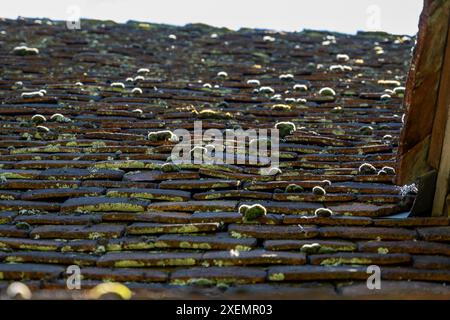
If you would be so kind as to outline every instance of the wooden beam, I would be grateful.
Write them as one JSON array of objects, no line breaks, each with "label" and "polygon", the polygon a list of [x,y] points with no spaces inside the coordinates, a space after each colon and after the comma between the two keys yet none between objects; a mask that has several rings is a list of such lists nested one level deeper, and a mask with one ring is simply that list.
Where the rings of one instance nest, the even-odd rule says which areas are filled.
[{"label": "wooden beam", "polygon": [[444,141],[445,133],[450,134],[446,130],[450,101],[450,30],[449,32],[450,24],[450,17],[447,22],[446,45],[443,64],[441,72],[441,76],[439,86],[438,97],[435,117],[434,118],[433,128],[431,138],[428,160],[429,165],[437,169],[440,165],[442,149]]},{"label": "wooden beam", "polygon": [[442,150],[436,185],[436,189],[432,212],[433,216],[437,216],[450,215],[450,212],[445,212],[446,202],[445,204],[446,198],[449,193],[450,164],[450,112],[447,112],[446,119],[447,119],[446,124],[445,134],[444,141],[442,146]]},{"label": "wooden beam", "polygon": [[436,111],[428,158],[428,162],[430,165],[438,168],[438,174],[436,182],[435,195],[433,204],[432,215],[437,216],[449,215],[450,212],[446,212],[446,199],[449,193],[450,163],[450,18],[447,22],[446,46],[438,94],[438,98]]},{"label": "wooden beam", "polygon": [[[424,155],[424,150],[417,150],[421,148],[429,149],[432,140],[427,138],[432,136],[435,120],[443,129],[442,123],[436,117],[441,77],[446,49],[450,15],[450,1],[434,0],[424,0],[424,8],[420,17],[418,38],[406,86],[405,103],[406,110],[405,123],[400,137],[396,183],[401,185],[416,182],[417,178],[434,169],[438,169],[438,162],[434,159],[430,163],[428,153]],[[439,135],[435,134],[434,141],[435,145],[432,150],[439,149]],[[440,159],[440,151],[437,158]],[[413,167],[417,170],[409,170]]]},{"label": "wooden beam", "polygon": [[445,134],[444,143],[442,147],[442,154],[438,173],[438,177],[436,183],[436,192],[434,196],[433,209],[433,216],[439,216],[448,215],[449,213],[445,212],[445,201],[449,192],[450,165],[450,112],[447,115],[447,124],[445,130]]}]

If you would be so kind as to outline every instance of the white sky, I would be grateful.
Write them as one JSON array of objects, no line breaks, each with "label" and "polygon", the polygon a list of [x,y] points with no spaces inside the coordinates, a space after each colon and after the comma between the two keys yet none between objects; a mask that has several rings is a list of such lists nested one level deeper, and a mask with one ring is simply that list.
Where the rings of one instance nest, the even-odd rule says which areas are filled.
[{"label": "white sky", "polygon": [[418,20],[424,0],[95,0],[15,0],[3,2],[0,6],[0,17],[15,18],[19,16],[28,17],[45,17],[61,20],[70,20],[75,11],[71,11],[71,6],[75,6],[79,9],[81,17],[113,20],[119,22],[131,20],[182,25],[188,23],[199,22],[236,29],[243,27],[262,28],[289,31],[300,31],[305,28],[312,29],[354,33],[359,30],[380,30],[398,34],[414,35],[417,31]]}]

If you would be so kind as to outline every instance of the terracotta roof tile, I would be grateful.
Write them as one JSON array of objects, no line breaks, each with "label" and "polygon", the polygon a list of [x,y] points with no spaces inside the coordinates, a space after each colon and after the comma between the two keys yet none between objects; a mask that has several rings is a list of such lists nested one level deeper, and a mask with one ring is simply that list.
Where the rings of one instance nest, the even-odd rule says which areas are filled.
[{"label": "terracotta roof tile", "polygon": [[449,223],[449,218],[444,217],[440,218],[432,218],[411,217],[404,219],[374,219],[374,226],[381,226],[404,227],[413,227],[434,226],[447,226]]},{"label": "terracotta roof tile", "polygon": [[300,250],[305,245],[318,244],[319,246],[317,252],[322,253],[328,252],[343,251],[353,251],[357,250],[357,245],[354,243],[349,241],[335,240],[326,240],[313,239],[309,240],[268,240],[264,241],[264,247],[268,250]]},{"label": "terracotta roof tile", "polygon": [[12,211],[29,210],[50,211],[52,212],[60,210],[60,205],[57,203],[38,201],[33,201],[13,200],[0,200],[0,210]]},{"label": "terracotta roof tile", "polygon": [[351,266],[314,266],[309,265],[305,266],[291,266],[271,267],[268,271],[268,279],[271,281],[307,281],[330,280],[342,280],[346,281],[351,280],[366,280],[367,278],[366,268]]},{"label": "terracotta roof tile", "polygon": [[66,198],[88,196],[96,196],[100,195],[104,193],[104,188],[87,187],[83,188],[67,188],[51,189],[47,189],[33,190],[27,191],[21,194],[21,200],[38,200],[60,198]]},{"label": "terracotta roof tile", "polygon": [[97,265],[103,267],[152,267],[187,266],[197,265],[201,260],[202,255],[198,253],[173,253],[169,252],[165,253],[147,253],[125,252],[109,252],[98,259]]},{"label": "terracotta roof tile", "polygon": [[306,256],[302,253],[280,252],[282,251],[273,252],[264,250],[254,250],[250,251],[242,251],[238,253],[234,253],[231,251],[218,251],[205,253],[203,256],[204,263],[215,266],[247,265],[270,265],[274,264],[279,265],[297,265],[306,264]]},{"label": "terracotta roof tile", "polygon": [[32,279],[37,280],[50,280],[58,278],[65,270],[62,266],[52,266],[40,264],[32,263],[21,263],[17,264],[5,263],[0,263],[0,272],[2,280],[28,280]]},{"label": "terracotta roof tile", "polygon": [[219,223],[200,223],[178,224],[173,224],[151,223],[143,223],[134,223],[128,226],[126,230],[128,234],[153,234],[176,233],[190,233],[213,232],[219,230]]},{"label": "terracotta roof tile", "polygon": [[448,282],[450,279],[450,271],[443,269],[435,270],[437,269],[420,269],[401,267],[385,267],[381,269],[381,275],[382,279],[391,280],[398,280],[421,281],[429,281]]},{"label": "terracotta roof tile", "polygon": [[365,217],[341,216],[323,217],[319,217],[315,215],[287,215],[283,217],[283,223],[288,224],[304,224],[308,225],[312,224],[316,225],[347,226],[367,226],[372,224],[372,219]]},{"label": "terracotta roof tile", "polygon": [[[104,245],[102,245],[95,240],[69,240],[67,241],[60,241],[61,243],[60,251],[63,252],[88,252],[86,253],[95,252],[100,252],[104,251]],[[111,242],[115,239],[110,239]]]},{"label": "terracotta roof tile", "polygon": [[427,241],[446,241],[446,242],[450,241],[450,226],[445,226],[447,227],[438,227],[420,228],[417,230],[421,238]]},{"label": "terracotta roof tile", "polygon": [[258,225],[245,225],[231,224],[228,229],[231,235],[236,237],[247,236],[253,237],[261,239],[306,239],[315,237],[319,234],[318,229],[313,226],[308,226],[304,227],[300,226],[280,226]]},{"label": "terracotta roof tile", "polygon": [[93,224],[102,222],[102,217],[98,214],[87,214],[83,215],[77,214],[65,214],[63,215],[55,213],[51,213],[39,214],[34,213],[30,214],[25,214],[19,215],[13,220],[16,222],[25,222],[31,225],[80,225]]},{"label": "terracotta roof tile", "polygon": [[113,189],[107,190],[106,195],[110,197],[126,197],[143,199],[150,200],[180,201],[185,201],[190,199],[190,193],[176,190],[149,189],[137,188],[130,188],[126,189],[120,188]]},{"label": "terracotta roof tile", "polygon": [[313,255],[309,256],[309,260],[311,264],[316,265],[338,265],[345,264],[350,265],[354,264],[363,265],[392,265],[405,264],[411,262],[411,257],[407,254],[389,254],[367,253],[333,253],[331,254],[323,254]]},{"label": "terracotta roof tile", "polygon": [[197,201],[175,202],[163,202],[153,203],[149,204],[147,208],[154,211],[181,211],[185,212],[206,211],[234,211],[238,202],[229,200],[221,200],[219,201]]},{"label": "terracotta roof tile", "polygon": [[245,251],[256,247],[258,241],[254,238],[239,238],[241,239],[225,236],[219,236],[215,235],[203,236],[179,235],[163,235],[158,237],[156,246],[162,248],[176,248],[191,249],[214,250],[230,250]]},{"label": "terracotta roof tile", "polygon": [[72,198],[65,201],[61,206],[61,212],[96,212],[117,211],[121,211],[142,212],[149,205],[149,201],[129,199],[128,198],[112,197],[81,197],[77,198]]},{"label": "terracotta roof tile", "polygon": [[193,213],[190,217],[190,221],[195,222],[214,222],[233,223],[241,221],[242,217],[243,216],[239,213],[233,212],[195,212],[197,213]]},{"label": "terracotta roof tile", "polygon": [[394,281],[384,280],[381,290],[368,290],[366,282],[354,283],[339,287],[339,293],[343,296],[349,297],[351,299],[392,299],[396,300],[403,299],[428,299],[447,300],[450,296],[450,290],[445,284],[420,281]]},{"label": "terracotta roof tile", "polygon": [[59,252],[39,251],[26,251],[24,252],[17,252],[11,253],[5,258],[5,262],[14,263],[32,263],[53,264],[74,265],[85,266],[96,265],[97,257],[92,255],[81,253],[63,253]]},{"label": "terracotta roof tile", "polygon": [[449,257],[437,256],[414,256],[413,259],[413,266],[414,268],[423,269],[450,269],[450,259]]},{"label": "terracotta roof tile", "polygon": [[331,238],[355,239],[386,240],[410,240],[416,238],[416,232],[412,230],[397,228],[368,227],[367,227],[322,227],[318,230],[322,237]]},{"label": "terracotta roof tile", "polygon": [[29,231],[30,230],[25,229],[21,229],[16,227],[16,225],[0,225],[0,236],[3,237],[17,237],[24,238],[28,237]]},{"label": "terracotta roof tile", "polygon": [[93,226],[83,225],[82,226],[76,225],[47,225],[35,227],[30,233],[30,237],[34,239],[52,238],[57,239],[85,239],[108,238],[112,237],[113,238],[120,236],[125,230],[125,226],[109,224],[98,224]]},{"label": "terracotta roof tile", "polygon": [[167,281],[168,277],[167,273],[162,271],[150,269],[130,269],[126,268],[114,269],[105,268],[89,267],[84,267],[82,273],[83,279],[100,280],[106,280],[118,282],[129,282],[133,281],[154,282],[163,282]]},{"label": "terracotta roof tile", "polygon": [[418,241],[414,240],[412,241],[406,240],[408,241],[382,241],[358,242],[359,250],[367,252],[379,252],[400,253],[423,254],[450,255],[450,245],[439,243],[434,242]]},{"label": "terracotta roof tile", "polygon": [[260,283],[265,281],[266,275],[265,271],[258,269],[242,267],[218,267],[200,268],[195,268],[178,270],[172,273],[170,278],[171,282],[176,284],[189,283],[195,283],[203,280],[210,281],[214,283],[220,282],[221,283],[228,283],[228,282],[241,284],[250,283]]},{"label": "terracotta roof tile", "polygon": [[0,224],[6,224],[12,221],[16,215],[17,214],[13,212],[3,211],[1,212],[0,213]]},{"label": "terracotta roof tile", "polygon": [[0,248],[10,249],[27,250],[51,251],[57,251],[59,248],[61,243],[53,240],[37,240],[18,238],[6,237],[2,237],[0,240]]}]

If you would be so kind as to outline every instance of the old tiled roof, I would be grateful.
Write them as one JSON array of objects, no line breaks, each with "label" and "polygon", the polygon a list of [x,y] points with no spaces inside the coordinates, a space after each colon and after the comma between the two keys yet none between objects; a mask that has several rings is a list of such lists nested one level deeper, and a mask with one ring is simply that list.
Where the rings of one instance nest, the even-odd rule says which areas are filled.
[{"label": "old tiled roof", "polygon": [[[132,22],[124,24],[83,20],[80,30],[68,30],[63,22],[27,19],[1,21],[0,26],[0,126],[0,289],[4,290],[12,280],[24,281],[39,297],[72,297],[80,291],[66,291],[67,265],[80,265],[85,290],[107,280],[124,283],[137,297],[158,298],[195,297],[304,297],[449,297],[450,293],[445,284],[450,282],[450,230],[448,218],[393,218],[389,216],[409,211],[414,196],[410,189],[393,185],[394,171],[383,167],[395,168],[398,139],[402,123],[402,90],[409,64],[413,40],[388,34],[362,33],[353,36],[323,32],[277,33],[247,29],[233,31],[201,25],[178,27]],[[297,130],[280,142],[280,173],[274,176],[260,176],[257,167],[249,165],[181,165],[179,171],[161,170],[175,142],[148,140],[147,133],[164,129],[193,128],[194,119],[203,119],[203,128],[273,128],[278,121],[291,121]],[[262,204],[268,213],[256,221],[244,221],[238,209],[241,204]],[[367,290],[368,264],[381,267],[382,290]],[[332,217],[315,216],[315,210],[324,207],[332,209]],[[320,96],[320,88],[331,87],[336,96]],[[302,192],[285,192],[290,183],[303,187]],[[327,194],[318,196],[311,191],[316,186],[322,186]],[[376,171],[359,169],[364,162],[376,167]],[[39,50],[31,52],[13,48],[23,45]],[[293,89],[295,84],[306,85],[306,91]],[[273,88],[273,93],[263,93],[262,86]],[[23,92],[47,91],[27,97]],[[273,108],[277,103],[291,106]]]}]

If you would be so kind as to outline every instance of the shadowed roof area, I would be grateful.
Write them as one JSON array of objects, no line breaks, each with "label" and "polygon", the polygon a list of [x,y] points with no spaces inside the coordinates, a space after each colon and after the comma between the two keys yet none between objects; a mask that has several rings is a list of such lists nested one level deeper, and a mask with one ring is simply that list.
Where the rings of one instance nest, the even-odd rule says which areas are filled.
[{"label": "shadowed roof area", "polygon": [[[381,33],[360,33],[355,36],[312,31],[270,34],[264,31],[245,29],[235,32],[202,25],[175,27],[134,22],[119,24],[103,21],[82,21],[82,30],[67,30],[64,22],[21,20],[0,21],[0,100],[0,290],[13,280],[25,281],[38,298],[89,297],[86,290],[106,280],[125,283],[139,298],[253,297],[292,298],[449,297],[450,255],[448,218],[392,218],[409,210],[414,198],[413,188],[400,188],[394,185],[398,139],[403,119],[402,97],[414,39]],[[272,128],[280,121],[294,122],[295,130],[281,138],[279,174],[272,176],[259,175],[259,166],[248,163],[229,165],[185,164],[165,166],[175,141],[148,139],[148,132],[184,128],[193,131],[193,120],[203,120],[203,129]],[[66,267],[73,264],[81,266],[83,291],[66,291]],[[268,214],[248,222],[238,210],[241,204],[262,204]],[[366,285],[368,264],[381,266],[382,290],[369,290]],[[324,87],[331,87],[335,95],[319,94]],[[330,208],[331,216],[325,213],[318,208]]]}]

